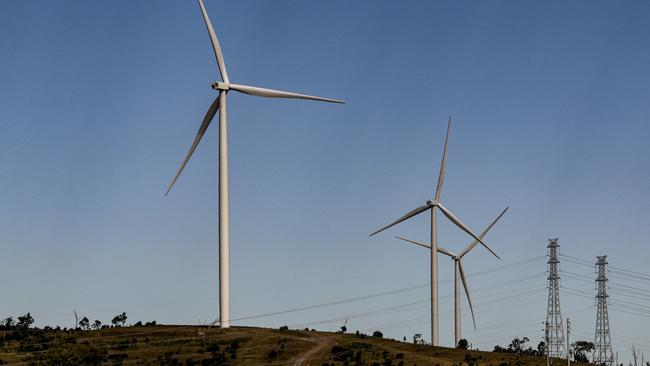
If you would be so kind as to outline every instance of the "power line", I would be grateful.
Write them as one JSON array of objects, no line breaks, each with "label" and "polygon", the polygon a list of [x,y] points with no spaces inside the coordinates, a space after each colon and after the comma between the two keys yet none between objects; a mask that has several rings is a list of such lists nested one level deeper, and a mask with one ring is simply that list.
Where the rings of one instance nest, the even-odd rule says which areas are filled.
[{"label": "power line", "polygon": [[[646,281],[650,281],[650,274],[637,271],[631,270],[621,267],[613,266],[609,266],[608,273],[617,273],[626,276],[633,276],[637,278],[645,279]],[[560,254],[560,256],[570,261],[577,262],[577,264],[588,266],[593,266],[593,264],[588,261],[578,257],[575,257],[564,254]]]},{"label": "power line", "polygon": [[[429,287],[430,283],[425,284],[376,293],[357,297],[323,303],[288,309],[247,316],[231,319],[231,321],[236,321],[256,319],[261,318],[309,310],[336,305],[375,298],[390,295],[406,292],[423,288]],[[534,257],[528,258],[499,267],[495,267],[490,269],[469,274],[468,277],[475,277],[504,270],[511,267],[529,263],[542,259],[545,256]],[[441,281],[441,283],[447,282],[451,282],[451,280]]]},{"label": "power line", "polygon": [[[335,318],[311,322],[307,322],[296,325],[297,327],[338,322],[342,321],[345,319],[357,319],[386,313],[409,307],[415,305],[425,305],[429,303],[431,299],[427,298],[413,302],[386,307],[364,312],[353,314],[345,314]],[[539,287],[537,288],[529,289],[523,292],[495,299],[491,299],[484,302],[477,303],[478,307],[484,306],[524,297],[533,293],[542,291],[546,289],[546,287]],[[497,285],[493,286],[488,286],[481,289],[492,289],[500,286]],[[454,311],[452,310],[441,313],[442,314],[452,313]],[[447,298],[453,296],[450,294],[440,298]],[[467,310],[468,306],[463,306],[462,309]]]}]

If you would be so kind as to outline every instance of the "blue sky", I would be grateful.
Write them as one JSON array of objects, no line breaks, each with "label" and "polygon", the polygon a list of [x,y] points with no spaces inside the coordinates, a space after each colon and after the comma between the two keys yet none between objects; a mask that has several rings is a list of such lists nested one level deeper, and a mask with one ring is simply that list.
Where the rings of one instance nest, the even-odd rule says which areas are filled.
[{"label": "blue sky", "polygon": [[[477,307],[478,332],[472,329],[468,313],[464,314],[463,335],[483,349],[505,344],[515,335],[528,335],[536,346],[546,313],[544,289],[510,300],[494,300],[544,286],[544,259],[516,262],[545,255],[547,238],[559,236],[562,253],[590,261],[606,253],[612,266],[646,273],[650,257],[645,230],[650,224],[650,46],[650,4],[641,1],[607,2],[345,2],[223,2],[206,0],[233,82],[344,99],[347,105],[256,98],[232,92],[229,99],[232,257],[232,318],[237,318],[426,284],[428,276],[427,253],[394,241],[393,234],[427,240],[426,218],[421,217],[370,239],[367,234],[433,196],[448,114],[454,116],[443,202],[477,231],[507,205],[512,208],[486,239],[503,258],[500,263],[480,248],[466,258],[466,270],[472,274],[513,263],[507,269],[469,278]],[[213,124],[170,196],[162,197],[215,94],[210,85],[219,75],[196,2],[0,2],[0,247],[2,251],[0,317],[32,311],[39,324],[72,325],[72,309],[105,322],[123,310],[134,320],[189,324],[212,320],[218,315],[217,206],[217,130]],[[350,319],[348,329],[380,329],[395,339],[418,332],[429,338],[428,304],[397,307],[427,298],[428,289],[422,289],[283,315],[234,323],[267,326],[291,325],[336,330],[342,322],[312,323],[392,307],[398,310]],[[632,342],[650,347],[641,329],[650,325],[650,318],[611,310],[614,347],[626,355]],[[592,299],[562,294],[562,303],[581,339],[592,339],[595,315]],[[439,240],[451,249],[461,249],[469,239],[443,221]],[[451,313],[442,316],[442,344],[453,344]],[[593,268],[564,261],[565,271],[593,277]],[[593,294],[593,283],[563,279],[568,287]],[[440,278],[450,279],[454,267],[441,258]],[[648,290],[650,284],[621,277],[618,283]],[[441,312],[452,310],[451,298],[442,298]],[[451,283],[440,283],[441,296],[452,292]],[[625,300],[650,307],[647,298]],[[499,283],[532,277],[509,287]]]}]

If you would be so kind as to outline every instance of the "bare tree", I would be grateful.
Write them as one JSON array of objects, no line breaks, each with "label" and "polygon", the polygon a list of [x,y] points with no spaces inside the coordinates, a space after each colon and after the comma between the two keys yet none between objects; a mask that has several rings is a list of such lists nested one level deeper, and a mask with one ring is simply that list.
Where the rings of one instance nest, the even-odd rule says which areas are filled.
[{"label": "bare tree", "polygon": [[634,344],[631,348],[634,364],[634,366],[637,366],[638,361],[639,351]]}]

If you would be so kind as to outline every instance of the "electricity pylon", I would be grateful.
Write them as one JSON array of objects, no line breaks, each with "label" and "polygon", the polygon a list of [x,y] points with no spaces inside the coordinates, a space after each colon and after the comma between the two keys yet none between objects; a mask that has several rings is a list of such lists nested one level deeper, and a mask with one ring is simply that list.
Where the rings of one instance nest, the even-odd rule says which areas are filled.
[{"label": "electricity pylon", "polygon": [[548,270],[549,274],[548,279],[548,287],[549,291],[548,296],[547,319],[546,321],[548,336],[547,350],[549,357],[562,358],[565,353],[564,329],[562,323],[562,316],[560,306],[559,288],[558,259],[558,255],[559,247],[557,238],[553,239],[549,239],[549,243],[547,247],[549,250]]},{"label": "electricity pylon", "polygon": [[613,358],[608,316],[606,284],[608,280],[606,273],[606,266],[608,263],[605,256],[597,256],[596,269],[596,287],[597,291],[596,298],[596,303],[597,307],[596,318],[595,338],[594,345],[595,345],[593,363],[599,365],[612,366]]}]

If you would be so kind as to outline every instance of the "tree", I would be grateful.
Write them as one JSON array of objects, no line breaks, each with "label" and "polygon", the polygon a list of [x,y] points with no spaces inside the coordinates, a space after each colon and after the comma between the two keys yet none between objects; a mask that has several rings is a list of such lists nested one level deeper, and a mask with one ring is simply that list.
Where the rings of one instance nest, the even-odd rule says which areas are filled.
[{"label": "tree", "polygon": [[94,330],[98,330],[101,329],[102,324],[101,323],[99,320],[95,320],[92,326],[92,327]]},{"label": "tree", "polygon": [[379,338],[383,338],[383,333],[379,331],[374,331],[372,335],[373,335],[373,337]]},{"label": "tree", "polygon": [[508,347],[508,351],[514,353],[521,354],[525,352],[526,351],[525,347],[526,343],[530,340],[526,337],[521,338],[515,337],[512,341]]},{"label": "tree", "polygon": [[8,328],[12,328],[14,326],[15,322],[13,318],[14,317],[7,317],[3,322],[5,327]]},{"label": "tree", "polygon": [[79,327],[83,330],[89,330],[90,328],[90,322],[88,318],[84,316],[79,322]]},{"label": "tree", "polygon": [[495,345],[494,350],[493,348],[493,352],[497,352],[504,353],[509,352],[508,349],[502,347],[498,345]]},{"label": "tree", "polygon": [[34,320],[30,313],[18,317],[18,322],[16,325],[17,328],[26,329],[30,327],[34,322]]},{"label": "tree", "polygon": [[572,344],[574,351],[574,360],[578,362],[583,362],[588,363],[589,361],[587,354],[595,349],[595,346],[593,342],[585,341],[577,341]]},{"label": "tree", "polygon": [[539,353],[540,356],[544,356],[546,353],[546,345],[544,341],[540,341],[540,342],[537,347],[537,349]]},{"label": "tree", "polygon": [[420,343],[419,340],[421,340],[422,336],[420,333],[416,333],[415,335],[414,333],[413,339],[413,343],[416,344]]},{"label": "tree", "polygon": [[468,349],[469,345],[469,343],[466,339],[462,338],[464,339],[460,339],[457,345],[457,348],[462,349]]},{"label": "tree", "polygon": [[124,311],[123,313],[119,314],[112,319],[111,322],[114,326],[124,326],[127,319],[127,315]]}]

